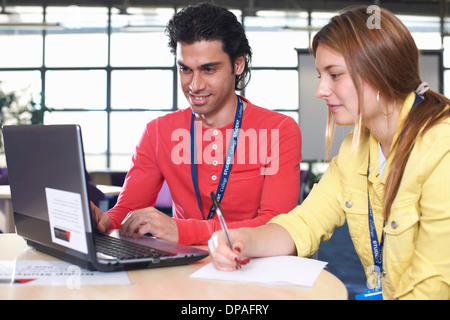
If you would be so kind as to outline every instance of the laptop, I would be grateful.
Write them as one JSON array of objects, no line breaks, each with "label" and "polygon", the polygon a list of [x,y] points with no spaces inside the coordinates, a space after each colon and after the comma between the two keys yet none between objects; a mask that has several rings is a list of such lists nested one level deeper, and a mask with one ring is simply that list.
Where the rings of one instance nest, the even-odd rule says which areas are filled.
[{"label": "laptop", "polygon": [[90,212],[87,172],[85,167],[81,128],[77,125],[17,125],[19,126],[3,126],[3,135],[15,223],[17,234],[23,237],[31,247],[43,252],[91,270],[110,271],[182,265],[188,264],[204,258],[208,255],[207,251],[192,247],[168,242],[151,236],[121,236],[116,229],[105,235],[97,231]]}]

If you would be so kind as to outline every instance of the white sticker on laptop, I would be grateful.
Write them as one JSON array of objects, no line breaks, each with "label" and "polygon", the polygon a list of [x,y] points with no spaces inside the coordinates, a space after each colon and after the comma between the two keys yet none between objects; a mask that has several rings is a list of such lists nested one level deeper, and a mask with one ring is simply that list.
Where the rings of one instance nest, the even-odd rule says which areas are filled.
[{"label": "white sticker on laptop", "polygon": [[66,191],[49,188],[45,188],[46,196],[52,240],[53,242],[58,244],[86,254],[88,253],[84,221],[80,194]]}]

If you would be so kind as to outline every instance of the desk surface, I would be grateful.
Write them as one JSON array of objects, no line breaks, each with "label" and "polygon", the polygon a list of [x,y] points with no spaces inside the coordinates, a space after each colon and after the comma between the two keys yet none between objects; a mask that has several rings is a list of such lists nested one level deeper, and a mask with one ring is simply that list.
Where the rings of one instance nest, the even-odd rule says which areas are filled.
[{"label": "desk surface", "polygon": [[[184,266],[170,267],[131,271],[127,272],[132,285],[98,285],[82,286],[78,289],[71,289],[65,286],[36,286],[0,285],[0,300],[9,299],[157,299],[186,300],[245,300],[249,299],[253,300],[328,299],[338,300],[348,298],[347,290],[344,284],[337,278],[326,270],[322,271],[314,287],[308,287],[289,285],[274,285],[241,283],[228,281],[212,280],[189,278],[192,273],[210,261],[208,257],[199,262]],[[15,234],[0,234],[0,260],[56,260],[56,259],[28,247],[23,239]]]}]

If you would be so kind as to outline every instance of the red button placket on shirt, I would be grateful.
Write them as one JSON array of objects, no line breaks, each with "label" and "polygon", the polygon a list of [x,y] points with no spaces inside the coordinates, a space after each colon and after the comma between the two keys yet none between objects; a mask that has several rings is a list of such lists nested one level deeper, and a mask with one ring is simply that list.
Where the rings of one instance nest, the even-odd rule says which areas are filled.
[{"label": "red button placket on shirt", "polygon": [[[208,201],[204,204],[202,203],[203,210],[209,211],[211,203],[209,196],[212,191],[216,194],[222,172],[228,145],[227,128],[213,129],[203,127],[201,141],[202,139],[201,157],[201,161],[204,173],[208,175]],[[221,148],[222,158],[216,158],[216,154],[217,148]],[[205,134],[208,130],[213,130],[212,133],[207,134],[208,138],[205,138]],[[213,159],[205,159],[205,157],[210,157]],[[223,141],[216,141],[218,139],[223,139]],[[205,184],[207,181],[203,180]],[[209,150],[205,149],[209,147]]]},{"label": "red button placket on shirt", "polygon": [[[214,159],[212,163],[213,164],[208,165],[210,166],[210,188],[209,192],[216,192],[218,185],[221,173],[219,169],[219,161],[216,160],[218,159]],[[218,147],[218,144],[214,143],[212,147],[214,151],[212,153],[213,159],[216,155],[216,151]],[[213,134],[214,138],[216,139],[220,133],[218,129],[214,129]]]}]

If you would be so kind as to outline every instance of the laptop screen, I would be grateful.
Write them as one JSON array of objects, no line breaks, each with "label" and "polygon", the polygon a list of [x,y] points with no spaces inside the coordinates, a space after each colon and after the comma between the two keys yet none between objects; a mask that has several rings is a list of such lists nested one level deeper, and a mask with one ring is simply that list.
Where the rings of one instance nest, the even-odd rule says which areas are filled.
[{"label": "laptop screen", "polygon": [[18,234],[28,239],[65,251],[75,251],[84,255],[88,255],[88,236],[92,231],[92,224],[89,218],[89,202],[87,189],[81,133],[79,125],[26,125],[24,126],[4,126],[3,131],[6,156],[16,228]]}]

